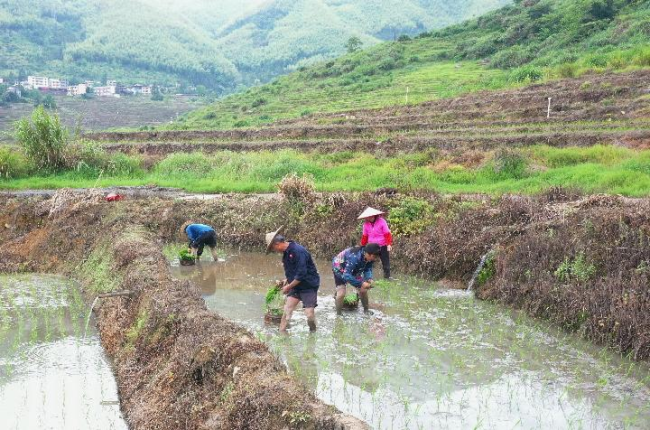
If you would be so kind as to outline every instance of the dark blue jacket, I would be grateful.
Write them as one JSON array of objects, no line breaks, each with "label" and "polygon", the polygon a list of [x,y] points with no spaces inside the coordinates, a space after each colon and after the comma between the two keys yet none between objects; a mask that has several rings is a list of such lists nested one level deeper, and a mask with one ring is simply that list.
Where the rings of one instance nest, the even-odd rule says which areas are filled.
[{"label": "dark blue jacket", "polygon": [[297,290],[318,289],[320,284],[320,277],[316,267],[310,254],[304,247],[297,243],[290,241],[288,247],[283,254],[283,264],[286,278],[289,283],[296,279],[302,281],[293,289]]},{"label": "dark blue jacket", "polygon": [[185,231],[190,241],[194,242],[203,234],[215,230],[211,227],[206,225],[200,224],[191,224],[186,227]]}]

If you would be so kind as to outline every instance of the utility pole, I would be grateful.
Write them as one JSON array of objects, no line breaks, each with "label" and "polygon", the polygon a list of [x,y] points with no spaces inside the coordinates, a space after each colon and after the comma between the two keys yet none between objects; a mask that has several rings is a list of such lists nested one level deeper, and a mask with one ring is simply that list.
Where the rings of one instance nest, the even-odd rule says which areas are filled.
[{"label": "utility pole", "polygon": [[552,98],[550,97],[548,97],[548,102],[547,115],[547,119],[550,119],[550,115],[551,103]]},{"label": "utility pole", "polygon": [[406,89],[405,102],[406,105],[408,105],[409,91],[409,87],[407,85]]}]

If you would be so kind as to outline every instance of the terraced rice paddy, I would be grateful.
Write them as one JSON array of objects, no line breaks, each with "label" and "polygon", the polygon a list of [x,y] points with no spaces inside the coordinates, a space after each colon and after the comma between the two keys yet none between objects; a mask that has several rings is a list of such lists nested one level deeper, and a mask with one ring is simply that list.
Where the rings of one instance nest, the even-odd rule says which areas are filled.
[{"label": "terraced rice paddy", "polygon": [[128,428],[121,416],[116,384],[110,366],[105,357],[92,323],[85,333],[88,309],[75,285],[69,281],[55,276],[31,275],[10,276],[0,275],[0,426],[3,430],[72,429],[89,429],[116,430]]},{"label": "terraced rice paddy", "polygon": [[468,429],[520,428],[525,429],[569,428],[574,429],[644,429],[650,427],[650,370],[646,364],[634,363],[534,321],[517,312],[476,300],[466,291],[444,289],[433,283],[406,278],[392,282],[381,282],[371,293],[372,316],[349,310],[341,317],[335,316],[332,281],[328,261],[317,261],[322,280],[317,311],[318,331],[310,336],[303,313],[296,312],[289,337],[278,336],[276,325],[265,325],[263,317],[264,296],[270,281],[283,275],[278,256],[250,253],[228,252],[224,262],[203,262],[195,268],[174,267],[176,276],[193,280],[201,289],[205,301],[210,309],[247,327],[268,344],[292,373],[309,387],[323,400],[379,429]]}]

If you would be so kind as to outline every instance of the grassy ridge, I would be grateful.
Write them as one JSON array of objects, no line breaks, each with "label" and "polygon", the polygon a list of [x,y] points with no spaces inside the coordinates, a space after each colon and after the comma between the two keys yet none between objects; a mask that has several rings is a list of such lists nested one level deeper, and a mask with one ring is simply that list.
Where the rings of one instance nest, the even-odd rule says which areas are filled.
[{"label": "grassy ridge", "polygon": [[438,157],[434,150],[385,158],[362,152],[343,152],[327,154],[304,153],[292,150],[239,153],[224,151],[210,156],[200,153],[170,155],[146,171],[138,159],[122,156],[116,158],[111,166],[94,167],[86,163],[80,164],[78,168],[61,173],[43,176],[39,175],[0,180],[0,189],[46,189],[68,187],[104,187],[120,185],[154,185],[180,188],[194,192],[275,192],[279,181],[287,174],[295,173],[313,177],[317,189],[323,191],[364,191],[389,186],[405,189],[420,189],[445,193],[485,193],[492,194],[513,193],[536,194],[555,186],[576,188],[589,193],[607,193],[631,196],[650,196],[650,151],[636,151],[613,146],[595,146],[587,148],[555,148],[544,146],[534,146],[518,150],[500,150],[492,153],[480,167],[473,168],[451,163],[444,157]]},{"label": "grassy ridge", "polygon": [[419,102],[480,90],[500,89],[537,81],[578,76],[586,71],[625,70],[650,66],[650,2],[622,0],[602,1],[592,0],[562,1],[543,0],[520,2],[466,23],[433,33],[425,33],[414,39],[404,38],[309,67],[265,85],[231,96],[209,107],[187,115],[170,127],[178,129],[202,129],[256,126],[285,118],[296,118],[314,113],[361,109]]}]

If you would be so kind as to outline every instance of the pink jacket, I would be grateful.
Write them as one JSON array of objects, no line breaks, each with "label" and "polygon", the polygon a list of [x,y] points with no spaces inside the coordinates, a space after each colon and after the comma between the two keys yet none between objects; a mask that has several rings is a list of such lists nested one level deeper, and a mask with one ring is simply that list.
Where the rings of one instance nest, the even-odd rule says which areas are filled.
[{"label": "pink jacket", "polygon": [[362,245],[369,243],[376,243],[381,246],[392,245],[392,236],[389,228],[384,218],[379,216],[374,223],[364,222],[361,244]]}]

